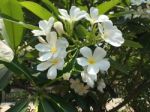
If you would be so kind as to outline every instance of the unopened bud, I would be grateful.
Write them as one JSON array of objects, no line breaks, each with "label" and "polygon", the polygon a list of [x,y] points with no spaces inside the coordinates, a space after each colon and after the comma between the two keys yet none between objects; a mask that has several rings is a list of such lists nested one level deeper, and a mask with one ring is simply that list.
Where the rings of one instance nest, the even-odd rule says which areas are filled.
[{"label": "unopened bud", "polygon": [[55,29],[58,33],[60,35],[64,34],[63,24],[59,21],[58,21],[54,23],[54,27]]}]

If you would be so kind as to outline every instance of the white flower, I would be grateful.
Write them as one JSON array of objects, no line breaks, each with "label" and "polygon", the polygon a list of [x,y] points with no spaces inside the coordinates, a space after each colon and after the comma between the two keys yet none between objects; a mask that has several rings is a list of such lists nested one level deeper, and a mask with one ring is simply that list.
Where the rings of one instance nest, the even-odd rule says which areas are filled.
[{"label": "white flower", "polygon": [[97,79],[97,74],[91,74],[87,73],[87,69],[85,67],[84,71],[81,72],[81,75],[83,82],[88,83],[86,84],[92,88],[94,87],[94,81],[98,80]]},{"label": "white flower", "polygon": [[64,31],[63,24],[59,21],[58,21],[54,23],[54,27],[57,32],[60,36],[65,33]]},{"label": "white flower", "polygon": [[45,43],[40,43],[35,46],[36,49],[40,52],[39,55],[40,56],[39,59],[41,61],[45,61],[49,59],[53,56],[54,57],[58,57],[58,56],[62,58],[65,58],[67,53],[66,50],[67,46],[68,48],[68,43],[66,39],[64,38],[57,39],[57,35],[56,32],[50,32],[50,36],[47,36],[47,42]]},{"label": "white flower", "polygon": [[33,36],[43,36],[41,35],[47,36],[49,34],[54,23],[54,18],[52,17],[51,16],[47,22],[47,20],[43,20],[39,22],[39,26],[40,30],[34,30],[31,32],[35,35]]},{"label": "white flower", "polygon": [[116,47],[117,47],[121,46],[124,42],[124,38],[122,37],[122,33],[115,25],[114,27],[111,21],[104,21],[106,22],[102,22],[101,24],[98,24],[100,35],[101,33],[101,36],[104,40],[106,42]]},{"label": "white flower", "polygon": [[131,4],[134,5],[141,5],[143,2],[143,0],[131,0]]},{"label": "white flower", "polygon": [[70,86],[75,92],[76,93],[80,95],[83,95],[87,93],[89,88],[88,86],[83,84],[84,83],[81,83],[79,79],[73,80],[75,79],[70,79],[71,86],[70,84]]},{"label": "white flower", "polygon": [[106,86],[106,85],[103,79],[102,78],[99,82],[98,80],[98,84],[97,88],[100,92],[104,93],[104,89]]},{"label": "white flower", "polygon": [[74,22],[80,20],[86,16],[86,12],[85,11],[81,11],[80,8],[76,7],[77,6],[72,6],[70,10],[69,15],[67,11],[68,10],[63,9],[59,9],[59,11],[61,15],[59,17],[64,20],[67,20],[69,22]]},{"label": "white flower", "polygon": [[89,21],[90,21],[90,22],[92,25],[96,23],[101,22],[108,21],[109,20],[108,16],[104,15],[99,15],[98,9],[93,7],[91,7],[90,10],[90,16],[88,13],[85,18]]},{"label": "white flower", "polygon": [[93,55],[91,49],[87,47],[84,47],[80,49],[80,52],[84,57],[77,58],[77,60],[78,64],[84,67],[87,67],[87,70],[88,74],[96,74],[100,71],[107,71],[110,66],[110,64],[108,60],[104,58],[106,55],[106,51],[100,47],[97,47],[94,52]]},{"label": "white flower", "polygon": [[11,62],[12,61],[14,57],[14,53],[10,47],[3,41],[0,40],[0,60],[8,62]]},{"label": "white flower", "polygon": [[43,62],[37,66],[37,70],[42,71],[44,71],[48,69],[47,78],[50,79],[55,79],[57,75],[57,70],[62,70],[64,65],[64,59],[62,58],[52,58],[47,61]]},{"label": "white flower", "polygon": [[1,33],[3,26],[3,19],[0,18],[0,33]]}]

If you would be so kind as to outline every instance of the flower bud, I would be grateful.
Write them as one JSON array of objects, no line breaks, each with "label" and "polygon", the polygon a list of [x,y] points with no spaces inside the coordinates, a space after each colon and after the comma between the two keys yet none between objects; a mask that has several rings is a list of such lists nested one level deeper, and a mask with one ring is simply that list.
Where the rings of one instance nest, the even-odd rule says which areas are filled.
[{"label": "flower bud", "polygon": [[54,27],[55,29],[58,33],[60,35],[64,34],[63,24],[59,21],[58,21],[54,23]]},{"label": "flower bud", "polygon": [[7,44],[0,40],[0,60],[8,62],[11,62],[13,60],[14,56],[14,52],[12,50]]}]

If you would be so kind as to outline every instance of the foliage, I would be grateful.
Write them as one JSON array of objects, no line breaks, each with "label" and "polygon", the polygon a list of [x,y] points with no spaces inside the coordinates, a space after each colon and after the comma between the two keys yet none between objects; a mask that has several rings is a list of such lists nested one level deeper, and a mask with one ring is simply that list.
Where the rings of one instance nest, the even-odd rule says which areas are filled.
[{"label": "foliage", "polygon": [[[18,88],[25,89],[28,94],[28,99],[21,99],[15,106],[8,110],[8,112],[25,112],[29,102],[34,102],[36,112],[76,112],[81,108],[83,112],[92,112],[91,108],[96,112],[106,111],[105,104],[113,98],[122,98],[125,100],[118,106],[108,112],[115,112],[127,104],[138,112],[148,112],[150,109],[150,100],[149,96],[150,92],[150,60],[149,56],[150,52],[150,19],[144,14],[137,17],[136,9],[138,9],[138,6],[134,6],[130,9],[131,3],[127,0],[34,0],[30,1],[22,0],[1,0],[0,7],[0,16],[4,22],[4,27],[0,36],[5,40],[15,53],[15,58],[10,63],[8,62],[0,61],[5,67],[0,68],[0,91],[6,91],[8,87],[7,85],[12,88]],[[107,14],[113,22],[121,31],[126,42],[119,48],[108,45],[104,42],[102,42],[102,47],[107,49],[107,57],[111,64],[111,66],[106,73],[98,73],[98,79],[104,79],[106,86],[104,90],[104,93],[97,90],[98,81],[93,88],[90,88],[87,94],[79,95],[70,87],[71,83],[63,78],[65,74],[69,73],[73,79],[78,78],[85,86],[86,84],[81,79],[80,73],[84,69],[80,66],[79,66],[76,59],[80,54],[79,50],[84,46],[89,46],[92,50],[96,47],[92,44],[95,42],[91,38],[94,34],[89,33],[87,27],[90,23],[82,21],[75,23],[76,27],[71,30],[72,26],[63,21],[64,29],[69,33],[62,36],[66,36],[70,45],[67,49],[68,53],[65,59],[66,62],[62,71],[58,71],[56,80],[48,79],[45,71],[39,72],[36,65],[40,63],[37,59],[38,55],[37,50],[28,47],[34,47],[39,43],[39,39],[32,34],[31,30],[40,30],[37,24],[39,20],[47,20],[53,16],[57,20],[61,21],[58,15],[60,15],[58,9],[65,9],[69,10],[74,5],[79,7],[82,9],[89,11],[91,7],[98,7],[100,14]],[[145,3],[141,6],[146,7]],[[88,40],[87,44],[84,40]],[[17,83],[19,79],[19,86]],[[128,7],[130,10],[126,10]],[[114,12],[112,14],[108,12]]]}]

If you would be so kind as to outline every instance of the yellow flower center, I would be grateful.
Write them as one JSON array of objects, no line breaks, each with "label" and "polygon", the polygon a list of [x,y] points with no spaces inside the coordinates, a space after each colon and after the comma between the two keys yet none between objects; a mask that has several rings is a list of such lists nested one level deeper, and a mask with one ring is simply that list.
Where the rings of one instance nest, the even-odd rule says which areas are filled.
[{"label": "yellow flower center", "polygon": [[88,59],[88,63],[91,64],[95,64],[96,62],[94,58],[93,57],[89,57]]},{"label": "yellow flower center", "polygon": [[57,52],[57,48],[56,47],[52,47],[51,50],[52,53],[56,53]]},{"label": "yellow flower center", "polygon": [[54,65],[58,64],[59,62],[59,60],[57,59],[53,59],[52,61],[51,59],[51,63]]}]

